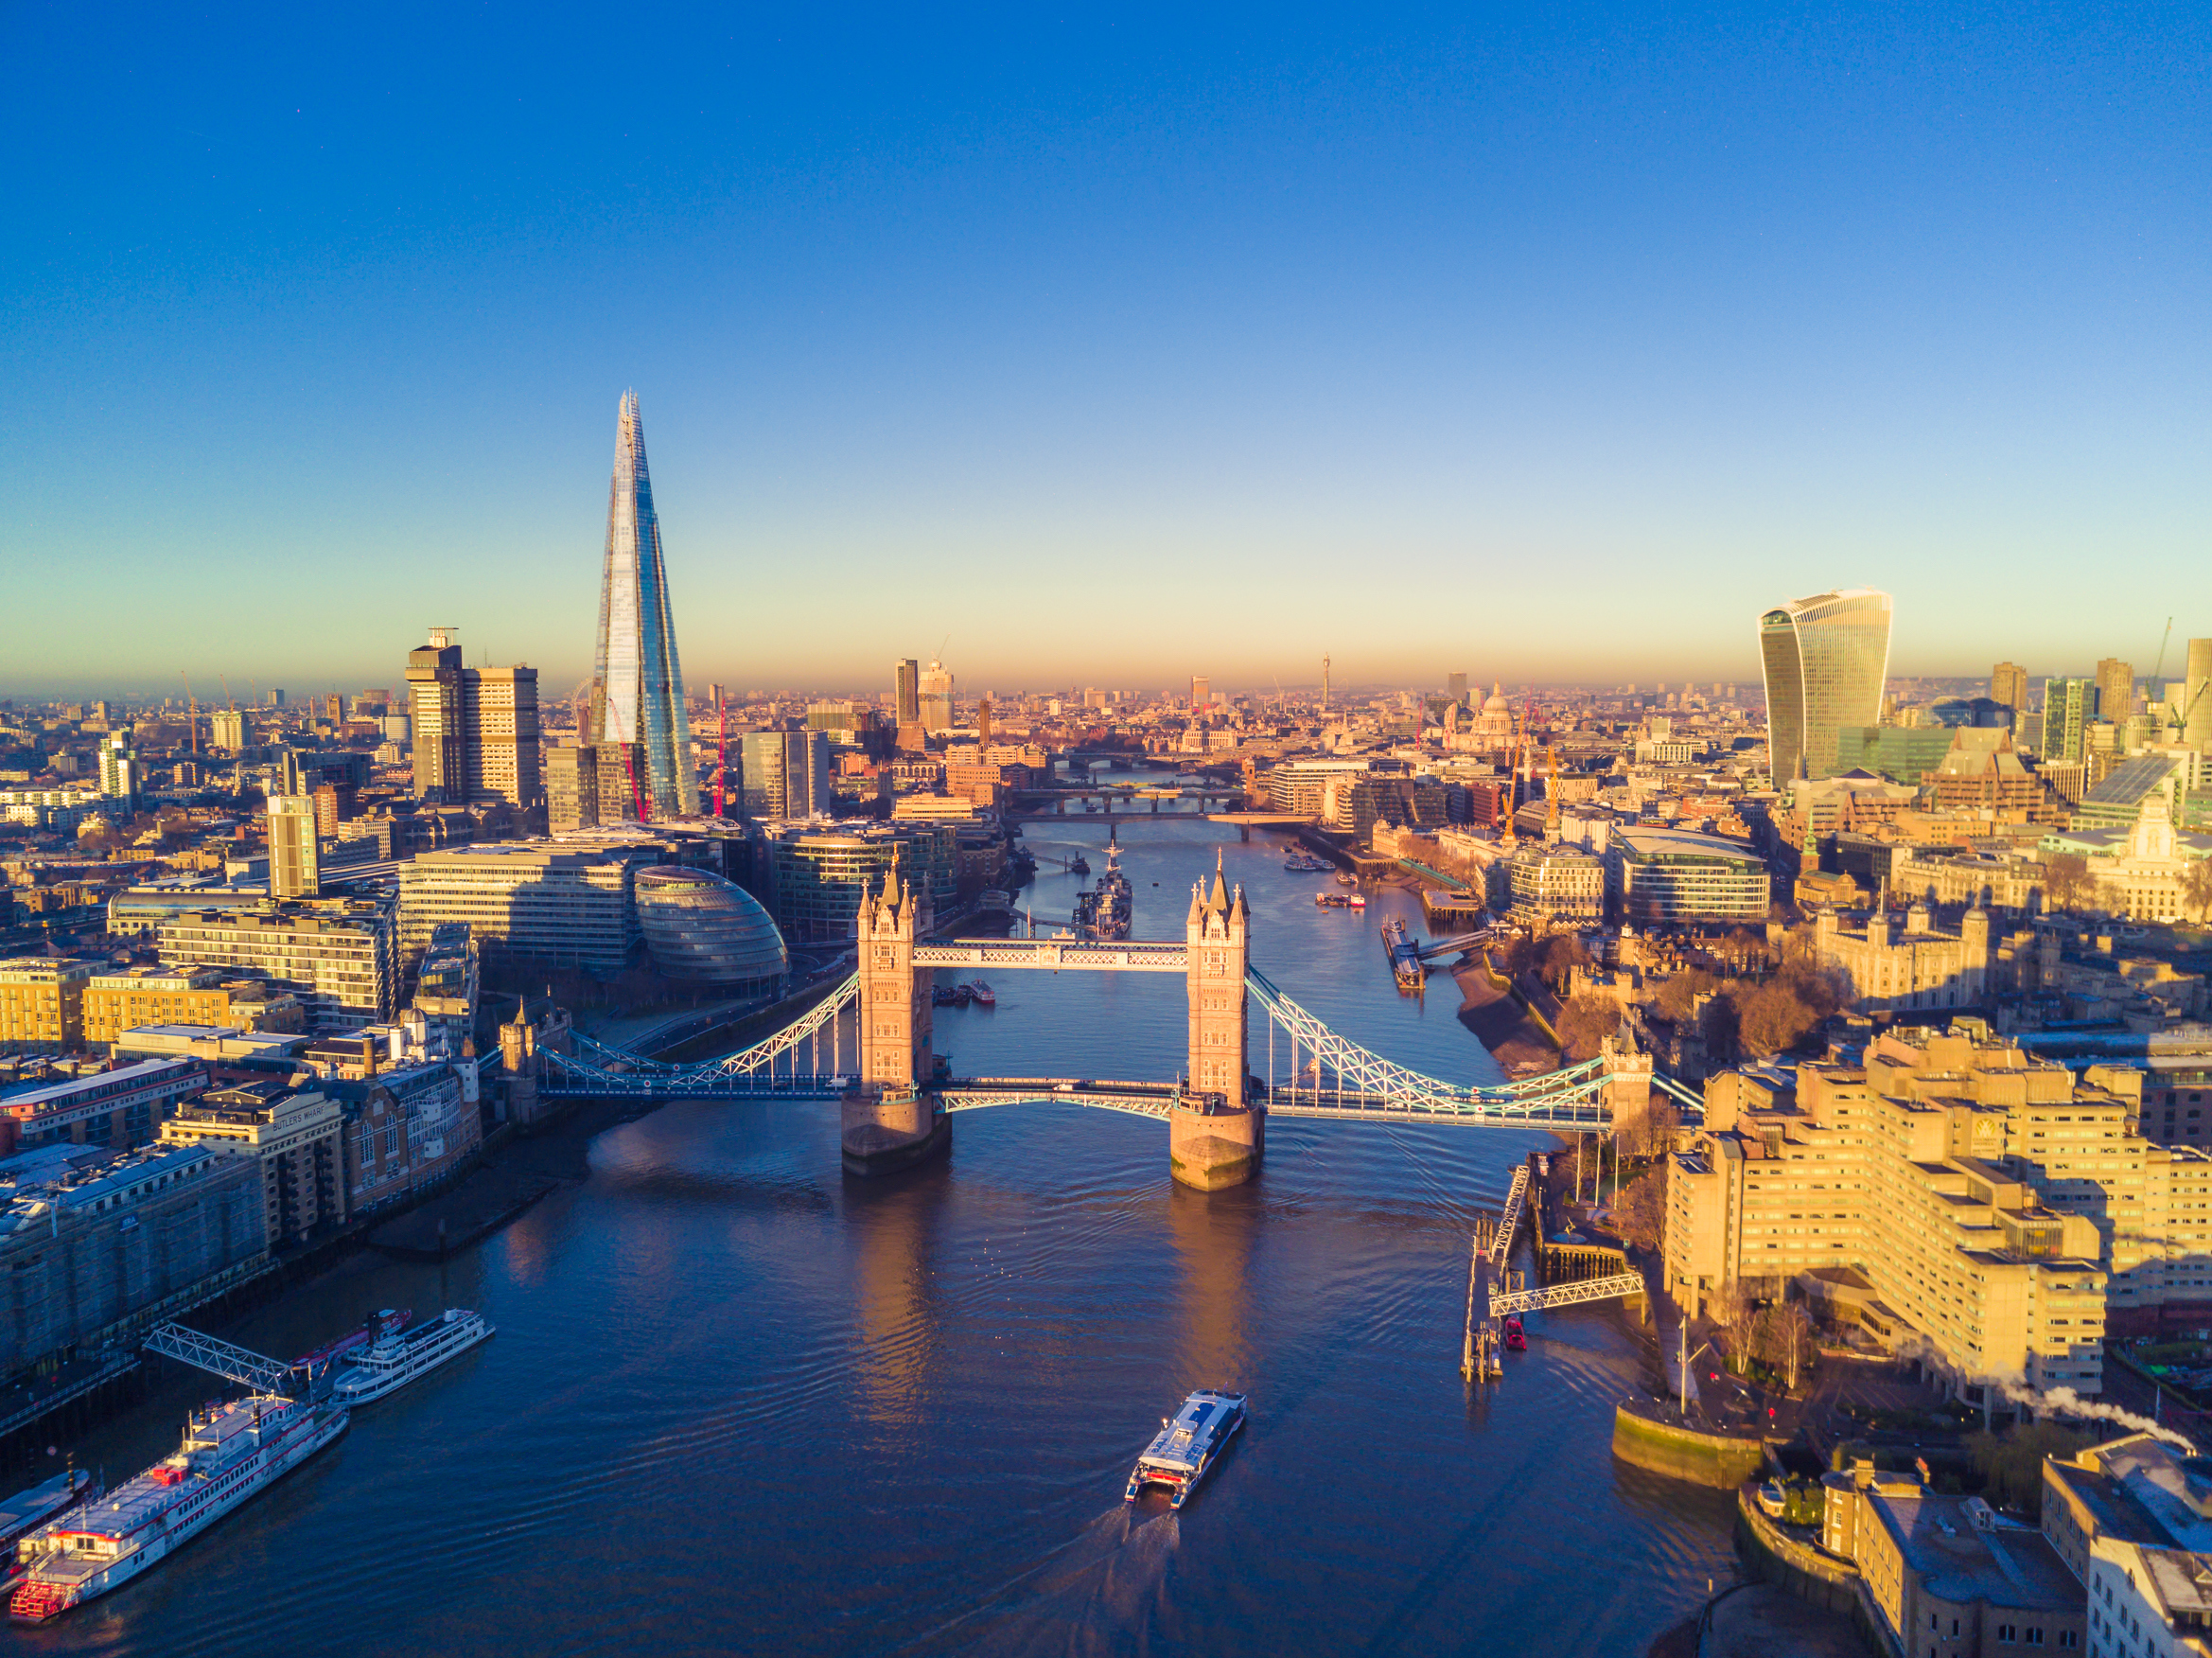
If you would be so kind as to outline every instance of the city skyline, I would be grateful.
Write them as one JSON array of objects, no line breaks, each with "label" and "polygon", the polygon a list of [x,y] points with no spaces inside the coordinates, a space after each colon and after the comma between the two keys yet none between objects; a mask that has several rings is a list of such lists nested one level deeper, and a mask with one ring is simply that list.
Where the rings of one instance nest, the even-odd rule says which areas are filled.
[{"label": "city skyline", "polygon": [[[664,511],[685,549],[685,636],[699,680],[860,684],[940,638],[969,683],[1130,680],[1303,681],[1325,650],[1345,682],[1403,682],[1449,659],[1488,679],[1750,679],[1757,652],[1742,610],[1772,594],[1864,584],[1899,596],[1899,672],[2085,671],[2102,655],[2149,663],[2168,605],[2135,594],[2190,591],[2203,526],[2202,95],[2182,67],[2203,57],[2205,21],[1867,19],[1747,35],[1709,19],[1608,15],[1597,55],[1580,23],[1410,18],[1377,35],[1312,18],[856,27],[786,20],[772,33],[686,17],[593,48],[557,28],[518,54],[496,17],[465,25],[495,79],[315,20],[235,15],[207,32],[148,9],[92,30],[28,9],[1,25],[19,57],[53,66],[2,118],[53,161],[21,186],[36,256],[9,262],[0,535],[33,609],[65,610],[82,568],[104,575],[98,664],[72,630],[41,629],[10,651],[0,694],[88,688],[121,661],[289,684],[377,679],[430,621],[455,624],[473,661],[528,660],[563,687],[587,675],[604,398],[631,384],[656,405]],[[343,573],[345,626],[275,631],[219,649],[239,595],[280,588],[333,602]],[[1153,589],[1191,596],[1111,645],[1056,638],[1039,622]],[[774,623],[819,605],[825,570],[860,596],[826,639]],[[600,96],[641,53],[666,92],[642,113]],[[643,40],[673,29],[700,44],[672,68]],[[2067,580],[2118,563],[2127,582]]]}]

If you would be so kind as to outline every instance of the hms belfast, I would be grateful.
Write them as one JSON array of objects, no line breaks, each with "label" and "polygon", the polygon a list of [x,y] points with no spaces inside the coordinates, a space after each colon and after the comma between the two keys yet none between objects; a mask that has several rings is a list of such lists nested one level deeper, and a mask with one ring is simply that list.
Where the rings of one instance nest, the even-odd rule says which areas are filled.
[{"label": "hms belfast", "polygon": [[1129,940],[1132,930],[1133,897],[1131,883],[1120,868],[1117,827],[1110,831],[1106,866],[1093,889],[1078,893],[1073,919],[1075,934],[1079,939],[1113,942]]}]

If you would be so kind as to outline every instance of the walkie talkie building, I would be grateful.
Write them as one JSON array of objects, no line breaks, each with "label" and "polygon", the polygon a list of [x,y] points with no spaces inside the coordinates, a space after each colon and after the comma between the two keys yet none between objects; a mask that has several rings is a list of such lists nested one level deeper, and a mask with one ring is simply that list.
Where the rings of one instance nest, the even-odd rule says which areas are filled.
[{"label": "walkie talkie building", "polygon": [[1876,726],[1880,721],[1889,644],[1892,600],[1887,594],[1872,590],[1845,590],[1804,598],[1763,614],[1759,626],[1768,714],[1772,776],[1779,785],[1799,778],[1820,779],[1838,773],[1841,731]]},{"label": "walkie talkie building", "polygon": [[621,401],[606,543],[602,601],[587,741],[601,749],[600,784],[603,816],[615,816],[607,791],[609,760],[619,754],[630,809],[640,819],[694,814],[698,804],[684,693],[657,514],[654,507],[637,397],[628,391]]}]

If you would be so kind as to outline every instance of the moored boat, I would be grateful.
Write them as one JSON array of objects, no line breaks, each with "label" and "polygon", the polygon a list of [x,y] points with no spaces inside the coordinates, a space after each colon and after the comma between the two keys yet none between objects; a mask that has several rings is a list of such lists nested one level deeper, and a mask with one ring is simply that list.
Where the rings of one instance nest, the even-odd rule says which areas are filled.
[{"label": "moored boat", "polygon": [[80,1505],[37,1529],[18,1546],[26,1570],[9,1599],[9,1616],[19,1622],[42,1622],[129,1582],[335,1439],[350,1420],[346,1408],[267,1393],[255,1393],[191,1414],[180,1451],[97,1500]]},{"label": "moored boat", "polygon": [[986,981],[976,980],[966,985],[975,1004],[987,1007],[995,1006],[996,997],[993,990]]},{"label": "moored boat", "polygon": [[448,1309],[439,1318],[382,1340],[356,1356],[332,1387],[332,1400],[348,1407],[387,1396],[488,1338],[496,1330],[482,1314],[466,1309]]},{"label": "moored boat", "polygon": [[28,1562],[20,1549],[22,1543],[40,1528],[55,1521],[72,1508],[97,1498],[101,1492],[91,1473],[71,1468],[40,1485],[25,1490],[0,1505],[0,1546],[8,1557],[0,1565],[0,1588],[10,1589],[27,1571]]},{"label": "moored boat", "polygon": [[1162,1430],[1137,1460],[1125,1493],[1125,1501],[1134,1502],[1148,1486],[1160,1486],[1169,1490],[1171,1507],[1179,1509],[1213,1467],[1234,1435],[1241,1429],[1247,1413],[1247,1396],[1203,1388],[1189,1394],[1174,1417],[1162,1419]]}]

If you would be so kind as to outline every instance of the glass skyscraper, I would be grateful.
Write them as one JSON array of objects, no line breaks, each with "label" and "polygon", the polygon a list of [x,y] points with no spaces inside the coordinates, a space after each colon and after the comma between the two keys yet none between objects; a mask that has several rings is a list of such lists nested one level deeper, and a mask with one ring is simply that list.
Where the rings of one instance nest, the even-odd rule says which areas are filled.
[{"label": "glass skyscraper", "polygon": [[1765,612],[1760,619],[1760,640],[1766,693],[1772,773],[1778,785],[1799,778],[1819,779],[1839,773],[1839,735],[1845,729],[1873,727],[1879,722],[1886,681],[1892,606],[1890,595],[1870,590],[1850,590],[1817,594]]},{"label": "glass skyscraper", "polygon": [[654,507],[638,403],[634,391],[625,393],[621,402],[605,553],[605,570],[588,739],[592,745],[619,745],[630,775],[632,807],[640,818],[693,815],[698,806],[681,674],[657,514]]}]

